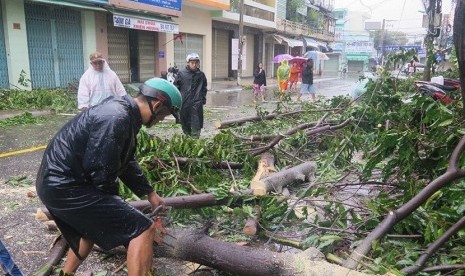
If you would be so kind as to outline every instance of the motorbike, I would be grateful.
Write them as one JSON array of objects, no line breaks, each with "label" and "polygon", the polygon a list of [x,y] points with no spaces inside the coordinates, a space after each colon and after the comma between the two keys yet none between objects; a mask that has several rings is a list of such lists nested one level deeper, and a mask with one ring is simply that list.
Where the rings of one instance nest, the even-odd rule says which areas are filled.
[{"label": "motorbike", "polygon": [[167,80],[172,83],[174,82],[176,78],[179,71],[178,67],[175,65],[173,66],[168,68]]},{"label": "motorbike", "polygon": [[439,101],[445,104],[450,104],[455,100],[456,92],[460,90],[461,84],[459,80],[452,79],[448,79],[444,78],[444,84],[439,84],[434,82],[424,81],[415,81],[416,90],[423,95],[428,96],[432,98],[436,101]]}]

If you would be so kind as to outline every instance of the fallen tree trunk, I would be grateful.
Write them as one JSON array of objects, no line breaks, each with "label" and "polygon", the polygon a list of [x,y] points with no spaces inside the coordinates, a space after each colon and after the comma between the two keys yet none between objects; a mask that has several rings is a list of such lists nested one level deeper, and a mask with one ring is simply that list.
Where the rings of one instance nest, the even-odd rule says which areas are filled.
[{"label": "fallen tree trunk", "polygon": [[66,241],[62,235],[60,235],[54,242],[52,246],[51,250],[45,264],[33,275],[38,276],[46,276],[50,275],[50,274],[58,263],[59,263],[66,252],[68,248],[68,245]]},{"label": "fallen tree trunk", "polygon": [[336,111],[340,111],[343,109],[341,108],[335,108],[333,109],[329,109],[307,110],[300,110],[287,113],[277,114],[273,113],[265,116],[253,116],[234,119],[229,120],[220,122],[216,122],[215,125],[218,129],[222,129],[236,125],[239,125],[248,122],[253,122],[265,120],[271,120],[276,118],[285,116],[289,116],[305,112],[323,112]]},{"label": "fallen tree trunk", "polygon": [[[258,148],[250,149],[249,152],[250,154],[255,155],[265,152],[271,149],[285,137],[289,135],[291,135],[297,132],[298,130],[307,128],[309,124],[303,124],[301,125],[300,125],[295,128],[289,130],[284,134],[279,134],[274,137],[268,144],[262,147]],[[351,121],[350,119],[346,119],[345,121],[337,125],[327,125],[319,127],[317,127],[307,131],[306,134],[308,136],[323,132],[328,131],[339,129],[345,127]],[[319,125],[318,121],[316,124],[318,125]],[[316,123],[309,123],[311,124],[315,124]]]},{"label": "fallen tree trunk", "polygon": [[272,191],[274,191],[278,193],[282,193],[282,188],[292,183],[302,183],[307,180],[308,182],[316,170],[316,163],[311,161],[300,164],[300,165],[275,173],[262,179],[256,181],[252,183],[251,188],[254,195],[265,195]]},{"label": "fallen tree trunk", "polygon": [[275,118],[279,116],[288,116],[298,114],[306,111],[302,110],[298,110],[300,111],[295,111],[287,113],[277,114],[271,114],[263,116],[252,116],[234,119],[229,120],[215,123],[216,128],[221,129],[222,129],[236,125],[239,125],[248,122],[253,122],[265,120],[270,120]]},{"label": "fallen tree trunk", "polygon": [[192,262],[239,275],[344,275],[366,275],[359,272],[326,262],[322,253],[315,248],[311,248],[299,254],[287,254],[255,249],[213,239],[200,230],[182,231],[170,232],[171,237],[165,234],[164,241],[165,245],[160,246],[155,248],[155,255],[161,257],[170,257]]},{"label": "fallen tree trunk", "polygon": [[[226,204],[231,198],[226,198],[219,200],[215,198],[214,194],[210,193],[205,194],[192,195],[186,196],[168,197],[163,199],[166,206],[170,206],[176,209],[190,209],[213,206],[222,205]],[[50,213],[45,206],[37,209],[36,216],[36,220],[43,221],[52,220]],[[146,200],[140,200],[138,201],[129,202],[130,205],[137,209],[141,211],[149,211],[151,207],[150,203]],[[253,192],[250,190],[246,190],[236,194],[238,195],[245,195],[250,194]]]}]

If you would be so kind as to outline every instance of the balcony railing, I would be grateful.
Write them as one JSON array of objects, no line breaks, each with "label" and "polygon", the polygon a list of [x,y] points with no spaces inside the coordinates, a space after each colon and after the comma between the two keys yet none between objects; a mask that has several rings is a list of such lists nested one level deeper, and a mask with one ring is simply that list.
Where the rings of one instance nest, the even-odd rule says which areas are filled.
[{"label": "balcony railing", "polygon": [[[274,22],[274,20],[275,14],[272,12],[264,10],[259,8],[246,5],[244,5],[244,15],[250,16],[255,18],[259,18],[265,20]],[[239,13],[239,10],[237,2],[235,2],[231,1],[230,11],[232,12]]]},{"label": "balcony railing", "polygon": [[334,42],[334,33],[330,33],[330,32],[314,28],[311,27],[311,26],[282,19],[277,19],[276,24],[276,29],[281,32],[291,35],[296,36],[301,35],[310,37],[329,42]]}]

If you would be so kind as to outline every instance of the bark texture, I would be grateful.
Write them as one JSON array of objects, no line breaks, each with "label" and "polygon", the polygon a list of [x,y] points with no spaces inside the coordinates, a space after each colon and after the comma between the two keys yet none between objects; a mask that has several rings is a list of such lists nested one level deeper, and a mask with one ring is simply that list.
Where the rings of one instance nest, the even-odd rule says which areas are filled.
[{"label": "bark texture", "polygon": [[281,171],[259,180],[254,182],[251,187],[254,195],[265,195],[270,192],[274,191],[281,194],[283,187],[293,183],[302,183],[305,181],[309,181],[314,174],[316,170],[316,163],[311,161],[300,164],[300,165]]},{"label": "bark texture", "polygon": [[324,256],[321,252],[314,248],[310,248],[299,254],[287,254],[255,249],[213,239],[200,230],[189,231],[184,231],[170,232],[171,236],[165,236],[165,245],[156,248],[156,255],[162,257],[170,257],[189,261],[238,275],[255,275],[259,276],[268,275],[278,275],[282,276],[291,275],[366,275],[359,272],[347,269],[324,261]]}]

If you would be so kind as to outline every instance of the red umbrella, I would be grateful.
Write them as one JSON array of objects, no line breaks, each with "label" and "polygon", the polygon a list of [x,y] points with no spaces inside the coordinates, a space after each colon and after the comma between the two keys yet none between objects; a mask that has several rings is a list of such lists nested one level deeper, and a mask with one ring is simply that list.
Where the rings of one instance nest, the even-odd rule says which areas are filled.
[{"label": "red umbrella", "polygon": [[289,60],[289,64],[291,65],[295,63],[297,63],[298,66],[301,67],[306,63],[307,59],[308,58],[302,57],[293,57],[293,58]]}]

